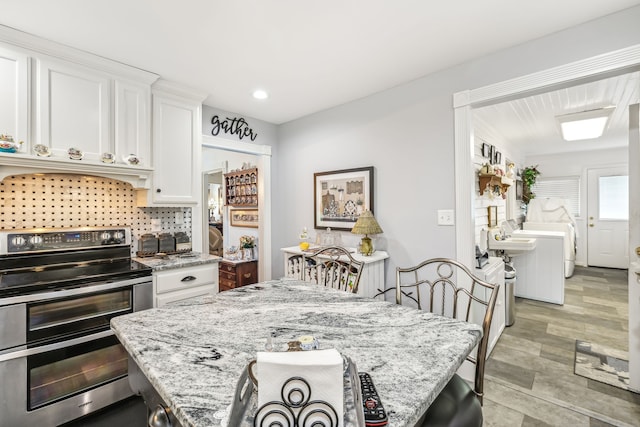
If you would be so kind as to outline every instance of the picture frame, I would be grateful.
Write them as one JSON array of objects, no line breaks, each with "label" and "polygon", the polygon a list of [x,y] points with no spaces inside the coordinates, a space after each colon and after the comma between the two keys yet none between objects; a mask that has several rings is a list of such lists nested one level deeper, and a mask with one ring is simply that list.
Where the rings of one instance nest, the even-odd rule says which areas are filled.
[{"label": "picture frame", "polygon": [[515,189],[516,187],[516,200],[518,201],[522,201],[523,199],[523,193],[524,191],[523,182],[521,179],[517,179]]},{"label": "picture frame", "polygon": [[494,163],[495,165],[495,155],[496,151],[494,146],[492,145],[490,145],[489,150],[489,163],[493,165]]},{"label": "picture frame", "polygon": [[486,143],[482,143],[482,156],[485,158],[489,158],[490,154],[490,145]]},{"label": "picture frame", "polygon": [[495,159],[495,164],[500,164],[501,162],[501,152],[497,151],[496,150]]},{"label": "picture frame", "polygon": [[497,206],[489,206],[487,207],[488,221],[488,227],[495,227],[498,225],[497,222]]},{"label": "picture frame", "polygon": [[366,167],[314,173],[314,229],[351,230],[361,213],[369,209],[373,214],[374,188],[374,170],[373,166]]},{"label": "picture frame", "polygon": [[230,209],[230,226],[235,227],[239,227],[258,228],[259,224],[259,215],[257,207],[256,209]]}]

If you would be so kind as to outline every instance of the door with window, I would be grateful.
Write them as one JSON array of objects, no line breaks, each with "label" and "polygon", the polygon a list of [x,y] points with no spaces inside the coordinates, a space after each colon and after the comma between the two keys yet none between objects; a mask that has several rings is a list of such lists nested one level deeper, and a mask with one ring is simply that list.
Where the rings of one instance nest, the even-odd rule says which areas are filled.
[{"label": "door with window", "polygon": [[629,183],[627,166],[591,169],[587,171],[588,179],[587,252],[587,262],[589,266],[627,269],[629,264],[628,246],[629,238]]}]

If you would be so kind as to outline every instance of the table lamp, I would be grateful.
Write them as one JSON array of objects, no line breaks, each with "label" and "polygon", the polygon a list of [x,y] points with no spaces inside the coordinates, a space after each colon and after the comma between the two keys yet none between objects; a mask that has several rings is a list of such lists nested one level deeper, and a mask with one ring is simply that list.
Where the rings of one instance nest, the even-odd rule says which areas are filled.
[{"label": "table lamp", "polygon": [[370,234],[379,234],[383,232],[373,215],[368,209],[360,215],[351,231],[354,234],[362,234],[366,235],[361,239],[360,251],[363,255],[370,256],[374,251],[374,249],[371,240],[368,236]]}]

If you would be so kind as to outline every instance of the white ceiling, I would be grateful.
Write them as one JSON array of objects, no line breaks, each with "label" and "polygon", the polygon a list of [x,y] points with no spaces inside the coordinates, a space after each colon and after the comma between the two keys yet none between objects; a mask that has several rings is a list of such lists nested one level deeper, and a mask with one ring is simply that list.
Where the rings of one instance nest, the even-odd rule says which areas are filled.
[{"label": "white ceiling", "polygon": [[[159,74],[166,79],[188,84],[208,94],[207,105],[278,124],[390,88],[453,65],[639,4],[640,0],[609,0],[605,1],[559,0],[516,1],[510,0],[457,0],[441,1],[409,0],[336,0],[314,1],[288,0],[119,0],[98,1],[76,0],[1,0],[0,23],[26,32]],[[259,101],[250,97],[255,88],[263,88],[271,94],[269,100]]]},{"label": "white ceiling", "polygon": [[[526,156],[530,155],[549,154],[623,147],[628,145],[628,105],[640,102],[640,72],[635,72],[567,88],[485,107],[474,110],[474,119],[484,134],[506,142],[514,151]],[[591,110],[609,106],[616,106],[602,137],[595,139],[569,142],[562,140],[556,116],[560,115]]]}]

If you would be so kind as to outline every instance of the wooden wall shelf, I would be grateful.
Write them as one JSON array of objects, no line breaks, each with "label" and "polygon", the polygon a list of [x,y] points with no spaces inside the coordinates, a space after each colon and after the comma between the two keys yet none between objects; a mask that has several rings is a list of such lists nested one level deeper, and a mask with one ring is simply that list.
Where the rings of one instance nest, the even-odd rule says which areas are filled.
[{"label": "wooden wall shelf", "polygon": [[500,194],[503,195],[507,192],[508,188],[513,184],[513,179],[493,174],[479,174],[479,185],[480,195],[483,195],[488,184],[490,188],[494,188],[496,186],[500,186]]}]

